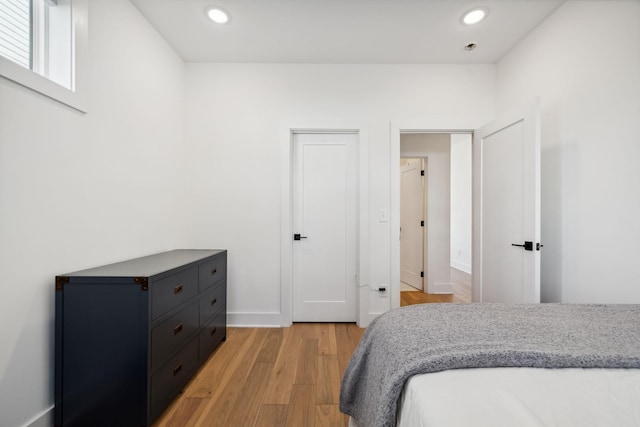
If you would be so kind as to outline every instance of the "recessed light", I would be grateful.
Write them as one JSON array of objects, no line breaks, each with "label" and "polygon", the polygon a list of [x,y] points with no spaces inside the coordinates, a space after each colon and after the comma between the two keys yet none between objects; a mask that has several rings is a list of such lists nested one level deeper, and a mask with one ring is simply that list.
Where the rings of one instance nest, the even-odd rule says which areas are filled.
[{"label": "recessed light", "polygon": [[229,15],[224,11],[216,7],[209,7],[205,9],[205,13],[209,19],[218,24],[226,24],[229,20]]},{"label": "recessed light", "polygon": [[463,17],[462,22],[467,25],[472,25],[477,23],[481,21],[485,18],[487,14],[487,10],[482,8],[477,8],[466,13]]}]

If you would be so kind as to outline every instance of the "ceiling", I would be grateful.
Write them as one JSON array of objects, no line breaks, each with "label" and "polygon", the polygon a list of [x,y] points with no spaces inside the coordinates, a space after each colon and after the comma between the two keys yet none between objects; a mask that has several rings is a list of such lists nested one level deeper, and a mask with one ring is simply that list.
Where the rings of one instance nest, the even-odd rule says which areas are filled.
[{"label": "ceiling", "polygon": [[[345,63],[422,64],[427,63],[484,64],[496,62],[558,7],[565,0],[251,0],[130,0],[186,62],[256,62],[279,63]],[[204,9],[214,4],[231,14],[231,22],[222,26],[214,24],[205,17]],[[461,23],[462,14],[476,7],[488,8],[488,14],[484,21],[471,27]],[[471,42],[478,46],[471,52],[463,48]]]}]

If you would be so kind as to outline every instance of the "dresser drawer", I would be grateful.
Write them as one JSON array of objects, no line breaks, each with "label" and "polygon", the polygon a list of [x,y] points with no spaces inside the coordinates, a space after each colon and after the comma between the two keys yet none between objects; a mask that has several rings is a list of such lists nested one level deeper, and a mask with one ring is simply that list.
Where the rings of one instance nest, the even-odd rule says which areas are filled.
[{"label": "dresser drawer", "polygon": [[194,337],[177,355],[172,358],[156,373],[151,378],[151,420],[156,419],[162,412],[169,403],[180,391],[187,382],[198,367],[198,338]]},{"label": "dresser drawer", "polygon": [[217,284],[212,288],[204,293],[200,298],[200,325],[203,325],[209,321],[213,315],[226,308],[226,280],[224,280]]},{"label": "dresser drawer", "polygon": [[170,318],[162,322],[151,331],[151,367],[153,371],[161,364],[184,342],[198,330],[199,326],[199,303],[196,301]]},{"label": "dresser drawer", "polygon": [[203,290],[209,287],[226,277],[226,256],[219,256],[211,260],[199,265],[199,282],[200,290]]},{"label": "dresser drawer", "polygon": [[198,273],[196,267],[182,271],[154,282],[151,287],[151,315],[153,320],[166,313],[197,294],[198,290]]},{"label": "dresser drawer", "polygon": [[200,360],[204,361],[208,356],[226,336],[226,312],[223,311],[217,315],[214,319],[202,328],[199,335],[200,347]]}]

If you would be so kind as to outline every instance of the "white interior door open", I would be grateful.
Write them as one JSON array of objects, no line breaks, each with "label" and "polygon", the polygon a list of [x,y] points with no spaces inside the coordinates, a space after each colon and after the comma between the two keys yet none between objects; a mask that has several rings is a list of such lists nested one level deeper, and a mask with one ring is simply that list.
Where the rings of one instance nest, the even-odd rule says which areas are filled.
[{"label": "white interior door open", "polygon": [[531,105],[503,116],[477,130],[474,134],[473,148],[474,152],[474,248],[473,283],[474,301],[483,302],[526,303],[540,303],[540,297],[540,125],[539,100]]},{"label": "white interior door open", "polygon": [[405,164],[400,167],[400,244],[400,253],[401,281],[418,290],[423,290],[423,280],[422,276],[423,266],[423,206],[422,159],[408,159]]},{"label": "white interior door open", "polygon": [[293,308],[292,313],[294,322],[351,322],[356,320],[357,248],[357,147],[358,135],[354,133],[301,133],[293,135],[292,203],[293,207],[293,253],[292,290]]}]

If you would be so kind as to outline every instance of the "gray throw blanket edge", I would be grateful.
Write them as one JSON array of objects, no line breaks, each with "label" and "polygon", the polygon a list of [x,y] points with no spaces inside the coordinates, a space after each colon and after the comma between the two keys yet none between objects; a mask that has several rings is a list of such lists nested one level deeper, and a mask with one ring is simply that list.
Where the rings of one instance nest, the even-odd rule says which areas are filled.
[{"label": "gray throw blanket edge", "polygon": [[397,402],[407,379],[413,375],[453,369],[503,367],[568,368],[640,368],[640,305],[587,305],[553,304],[519,305],[499,304],[426,304],[391,311],[377,318],[369,325],[350,361],[341,383],[340,410],[354,418],[359,426],[395,426]]}]

